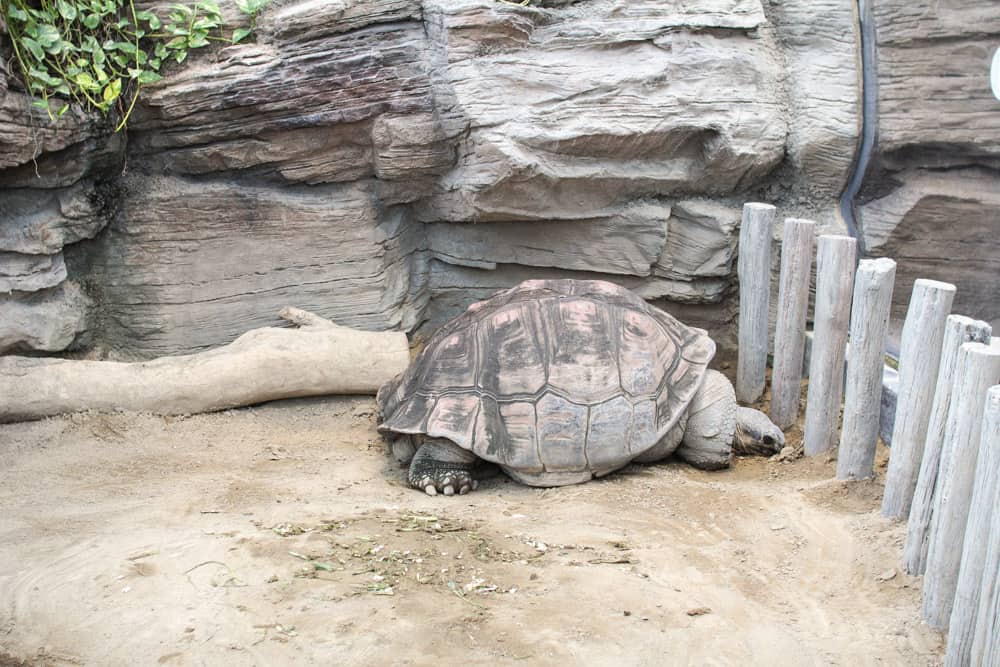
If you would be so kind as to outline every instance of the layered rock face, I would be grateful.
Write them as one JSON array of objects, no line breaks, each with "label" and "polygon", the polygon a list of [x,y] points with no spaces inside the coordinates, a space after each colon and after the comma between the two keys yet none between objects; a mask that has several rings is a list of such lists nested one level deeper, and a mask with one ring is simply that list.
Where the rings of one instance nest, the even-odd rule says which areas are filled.
[{"label": "layered rock face", "polygon": [[[835,204],[850,169],[859,128],[854,10],[832,0],[788,0],[763,6],[759,0],[593,0],[549,2],[523,7],[491,0],[288,0],[273,3],[259,20],[256,41],[192,57],[185,67],[145,90],[123,148],[82,118],[50,128],[43,142],[11,149],[0,177],[6,199],[0,241],[0,283],[21,308],[43,292],[67,302],[84,297],[65,280],[81,282],[95,302],[90,325],[92,345],[116,355],[142,357],[190,351],[227,342],[250,327],[272,324],[281,305],[297,305],[347,325],[373,329],[431,327],[493,291],[530,277],[587,277],[613,280],[664,306],[689,323],[706,326],[724,345],[732,340],[734,264],[741,203],[768,198],[789,214],[818,218],[828,231],[841,231]],[[50,155],[50,181],[31,180],[31,154]],[[18,346],[56,350],[70,342],[38,344],[42,335],[20,336]],[[44,218],[46,244],[25,245],[23,239]],[[9,107],[23,109],[23,94],[3,90]],[[18,113],[0,114],[0,136],[6,129]]]},{"label": "layered rock face", "polygon": [[988,320],[1000,327],[1000,134],[1000,103],[989,91],[989,67],[994,52],[1000,44],[1000,15],[993,0],[967,0],[945,3],[876,0],[873,4],[878,50],[878,139],[872,168],[865,181],[859,214],[862,239],[867,254],[894,257],[898,262],[894,300],[894,317],[903,318],[915,278],[933,278],[957,284],[954,312]]},{"label": "layered rock face", "polygon": [[52,123],[45,112],[31,108],[27,97],[7,87],[10,79],[6,59],[0,59],[0,351],[62,351],[87,329],[91,302],[77,283],[68,277],[63,247],[94,237],[113,213],[116,196],[108,174],[123,157],[121,137],[110,136],[97,120],[75,112],[68,113],[57,123]]}]

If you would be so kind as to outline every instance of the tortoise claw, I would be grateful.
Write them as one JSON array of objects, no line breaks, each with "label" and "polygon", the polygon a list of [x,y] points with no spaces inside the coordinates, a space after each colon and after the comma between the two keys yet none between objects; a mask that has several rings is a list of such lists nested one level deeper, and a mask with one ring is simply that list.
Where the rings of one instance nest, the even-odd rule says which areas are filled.
[{"label": "tortoise claw", "polygon": [[453,486],[449,484],[449,485],[445,486],[443,490],[443,494],[447,496],[451,496],[455,494],[455,490]]},{"label": "tortoise claw", "polygon": [[437,491],[434,485],[432,484],[428,484],[424,489],[427,494],[431,496],[435,496],[437,495]]}]

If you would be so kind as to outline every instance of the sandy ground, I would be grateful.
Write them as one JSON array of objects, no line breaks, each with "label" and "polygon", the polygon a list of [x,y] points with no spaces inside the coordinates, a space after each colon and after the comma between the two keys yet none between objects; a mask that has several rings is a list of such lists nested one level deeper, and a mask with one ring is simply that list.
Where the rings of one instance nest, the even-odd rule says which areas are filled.
[{"label": "sandy ground", "polygon": [[880,482],[846,486],[833,481],[830,461],[743,459],[728,471],[705,474],[678,463],[631,467],[602,481],[548,490],[526,488],[498,475],[467,497],[433,498],[409,489],[374,429],[374,403],[368,397],[295,401],[183,419],[138,415],[76,415],[0,428],[0,665],[423,665],[427,664],[654,665],[939,665],[943,640],[919,621],[919,581],[897,570],[904,527],[879,518]]}]

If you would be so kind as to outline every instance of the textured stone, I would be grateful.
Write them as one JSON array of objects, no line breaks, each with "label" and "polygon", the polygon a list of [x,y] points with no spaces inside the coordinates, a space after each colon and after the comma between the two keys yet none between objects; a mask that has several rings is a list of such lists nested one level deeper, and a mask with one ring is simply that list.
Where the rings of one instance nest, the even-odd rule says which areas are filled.
[{"label": "textured stone", "polygon": [[90,182],[80,182],[72,187],[52,190],[22,188],[7,190],[0,199],[0,251],[34,254],[52,254],[61,250],[63,246],[95,236],[105,224],[107,220],[101,195]]},{"label": "textured stone", "polygon": [[492,268],[498,263],[523,265],[640,276],[649,275],[664,246],[670,206],[650,203],[634,205],[613,216],[591,220],[540,222],[511,222],[460,224],[441,223],[428,226],[428,247],[437,258],[454,263]]},{"label": "textured stone", "polygon": [[[401,114],[432,111],[430,84],[422,59],[426,38],[419,22],[403,22],[368,26],[351,32],[308,35],[293,43],[260,42],[223,48],[217,53],[217,63],[200,57],[155,86],[149,87],[130,127],[137,132],[135,146],[141,153],[222,142],[222,158],[239,158],[241,147],[250,153],[247,167],[274,161],[318,161],[330,144],[312,141],[303,129],[364,122],[386,112]],[[276,149],[276,157],[256,156],[250,148],[261,145],[246,140],[262,138],[265,143],[282,143],[289,132],[289,146]],[[361,132],[356,142],[364,143],[366,131]],[[312,174],[312,182],[321,180]]]},{"label": "textured stone", "polygon": [[1000,326],[1000,287],[996,278],[1000,273],[1000,180],[994,174],[978,170],[953,171],[944,173],[915,170],[902,174],[903,185],[886,196],[869,202],[862,207],[863,237],[868,254],[897,258],[897,273],[893,317],[903,318],[915,279],[922,278],[951,282],[958,287],[953,306],[953,312],[993,322],[994,326]]},{"label": "textured stone", "polygon": [[103,238],[76,261],[94,278],[109,323],[103,334],[112,348],[142,356],[192,351],[231,340],[248,329],[275,323],[277,311],[288,304],[303,308],[343,325],[375,330],[412,327],[419,307],[418,285],[411,282],[412,227],[398,215],[380,220],[365,183],[300,188],[236,185],[231,182],[141,177],[131,180],[121,216]]},{"label": "textured stone", "polygon": [[87,316],[89,300],[75,283],[67,282],[53,289],[35,292],[29,295],[0,295],[0,353],[33,351],[42,352],[52,352],[64,350],[72,344],[78,335],[87,329]]},{"label": "textured stone", "polygon": [[[807,194],[805,205],[828,209],[852,155],[856,130],[855,47],[851,8],[793,0],[762,7],[760,0],[694,0],[677,4],[652,0],[548,0],[535,7],[485,0],[281,0],[264,9],[253,41],[194,53],[162,81],[146,87],[129,125],[127,171],[121,170],[122,145],[101,140],[82,120],[68,136],[39,145],[38,161],[0,171],[0,252],[55,256],[65,247],[69,278],[84,281],[100,303],[95,340],[121,356],[177,353],[225,343],[241,331],[274,322],[275,311],[285,304],[304,306],[342,323],[374,329],[411,327],[530,277],[610,278],[669,308],[684,303],[686,319],[709,322],[715,335],[732,340],[734,263],[740,204],[764,187]],[[23,286],[43,284],[59,275],[12,253],[0,275]],[[109,218],[115,227],[85,244]],[[243,20],[227,5],[223,12],[233,24]]]},{"label": "textured stone", "polygon": [[706,200],[687,200],[677,202],[672,209],[669,220],[665,247],[654,268],[655,275],[684,280],[707,277],[733,277],[734,269],[733,263],[736,251],[741,213],[741,209]]},{"label": "textured stone", "polygon": [[0,293],[9,293],[13,291],[32,292],[47,288],[54,287],[66,279],[67,273],[64,259],[61,253],[54,255],[28,255],[17,253],[0,252]]},{"label": "textured stone", "polygon": [[74,108],[56,121],[52,121],[44,110],[33,108],[29,96],[5,88],[0,90],[0,169],[23,164],[47,152],[59,151],[95,135],[103,134],[94,118],[86,115]]},{"label": "textured stone", "polygon": [[838,198],[849,177],[861,128],[859,53],[860,49],[855,3],[838,0],[783,0],[771,4],[774,23],[782,44],[786,65],[788,101],[788,150],[793,166],[799,171],[801,186],[815,196]]},{"label": "textured stone", "polygon": [[893,319],[901,320],[913,280],[921,277],[953,283],[958,287],[953,311],[1000,324],[1000,290],[997,280],[1000,252],[1000,216],[996,211],[1000,189],[1000,108],[989,87],[989,63],[1000,40],[1000,17],[994,0],[965,0],[958,2],[879,0],[873,3],[878,52],[878,137],[872,165],[862,191],[859,224],[868,254],[896,256],[899,262]]},{"label": "textured stone", "polygon": [[967,0],[945,3],[922,0],[908,2],[880,0],[873,4],[878,42],[879,135],[878,150],[883,161],[894,169],[912,166],[957,166],[980,164],[996,167],[1000,162],[1000,115],[989,87],[989,63],[1000,39],[1000,22],[994,0]]},{"label": "textured stone", "polygon": [[[471,129],[459,144],[457,167],[443,177],[433,195],[417,212],[426,221],[573,219],[611,213],[620,202],[652,191],[662,194],[691,191],[718,194],[729,193],[764,176],[783,159],[787,125],[776,95],[781,70],[773,51],[746,31],[764,21],[758,3],[692,3],[692,10],[656,13],[659,2],[603,2],[548,10],[516,8],[486,0],[454,2],[428,2],[424,9],[433,49],[447,49],[439,57],[447,63],[435,72],[435,95],[463,114]],[[687,25],[718,30],[683,31]],[[725,10],[739,7],[744,9],[731,16]]]}]

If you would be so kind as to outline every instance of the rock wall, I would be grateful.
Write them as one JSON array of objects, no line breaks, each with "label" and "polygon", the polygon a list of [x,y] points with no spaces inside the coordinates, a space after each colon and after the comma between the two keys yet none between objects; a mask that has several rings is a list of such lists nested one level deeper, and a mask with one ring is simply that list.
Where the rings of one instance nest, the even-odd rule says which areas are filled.
[{"label": "rock wall", "polygon": [[878,51],[878,137],[872,167],[865,180],[858,221],[866,254],[892,257],[898,261],[894,299],[894,319],[903,318],[915,278],[941,279],[958,285],[953,311],[991,321],[1000,327],[1000,103],[989,91],[989,67],[994,52],[1000,45],[1000,13],[994,0],[960,0],[949,2],[874,0],[873,5]]},{"label": "rock wall", "polygon": [[[693,324],[706,326],[724,346],[733,342],[735,257],[741,203],[755,198],[773,201],[784,214],[817,218],[825,231],[843,231],[836,204],[851,168],[859,127],[856,20],[851,3],[829,0],[688,0],[550,0],[523,7],[491,0],[274,0],[258,23],[256,41],[198,55],[145,93],[125,140],[80,115],[51,127],[43,117],[26,114],[26,98],[15,90],[0,89],[0,137],[10,137],[0,169],[0,289],[9,293],[0,312],[35,308],[31,331],[0,325],[0,349],[60,350],[72,344],[98,354],[141,357],[190,351],[227,342],[250,327],[275,323],[275,312],[286,303],[307,308],[347,325],[422,331],[457,313],[472,301],[529,277],[574,276],[610,279],[631,288]],[[39,139],[25,141],[24,118],[40,129]]]}]

